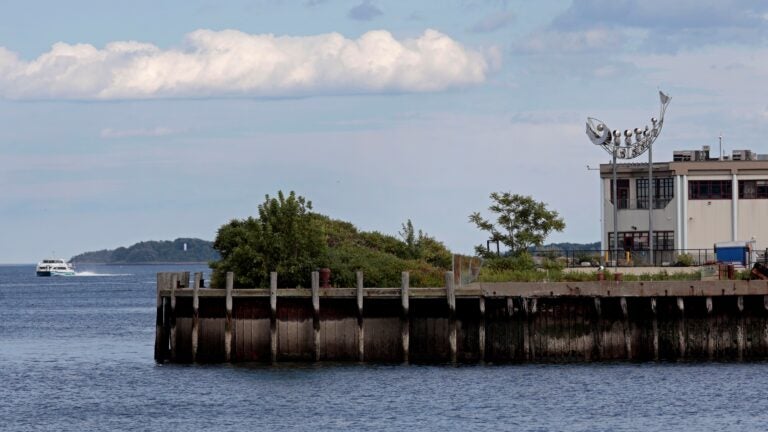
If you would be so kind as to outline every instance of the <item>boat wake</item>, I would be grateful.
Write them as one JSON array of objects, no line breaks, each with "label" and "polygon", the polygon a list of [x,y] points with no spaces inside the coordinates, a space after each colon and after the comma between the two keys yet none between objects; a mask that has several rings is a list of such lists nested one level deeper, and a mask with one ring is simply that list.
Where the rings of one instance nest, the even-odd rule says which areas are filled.
[{"label": "boat wake", "polygon": [[98,273],[90,271],[83,271],[81,272],[77,272],[76,271],[75,276],[82,277],[108,277],[125,276],[129,276],[132,274],[122,273],[117,274],[115,273]]}]

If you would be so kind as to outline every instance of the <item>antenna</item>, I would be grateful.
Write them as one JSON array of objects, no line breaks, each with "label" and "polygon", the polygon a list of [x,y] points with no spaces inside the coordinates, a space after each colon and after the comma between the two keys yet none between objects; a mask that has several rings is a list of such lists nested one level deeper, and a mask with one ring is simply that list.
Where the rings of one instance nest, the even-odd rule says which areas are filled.
[{"label": "antenna", "polygon": [[723,136],[721,131],[719,137],[719,158],[718,160],[722,161],[723,157],[722,148],[722,140]]}]

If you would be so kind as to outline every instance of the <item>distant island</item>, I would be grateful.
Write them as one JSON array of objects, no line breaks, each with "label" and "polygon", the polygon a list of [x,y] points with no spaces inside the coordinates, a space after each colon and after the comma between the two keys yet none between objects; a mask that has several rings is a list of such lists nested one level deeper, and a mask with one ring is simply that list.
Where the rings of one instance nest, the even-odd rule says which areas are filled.
[{"label": "distant island", "polygon": [[141,242],[128,247],[122,247],[112,250],[104,250],[82,253],[71,258],[71,262],[76,263],[123,264],[181,263],[208,262],[220,259],[219,253],[212,248],[213,242],[194,238],[179,238],[172,241],[151,241]]},{"label": "distant island", "polygon": [[601,250],[601,242],[597,242],[589,243],[571,243],[567,242],[559,243],[552,243],[539,247],[535,247],[531,249],[540,251],[547,250],[557,250],[565,252],[580,251],[596,251]]}]

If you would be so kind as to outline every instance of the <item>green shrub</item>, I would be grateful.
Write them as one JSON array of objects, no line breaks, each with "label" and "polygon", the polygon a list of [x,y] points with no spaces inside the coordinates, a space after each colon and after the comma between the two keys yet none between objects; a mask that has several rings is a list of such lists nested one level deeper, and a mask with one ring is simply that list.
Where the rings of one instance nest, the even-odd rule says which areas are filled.
[{"label": "green shrub", "polygon": [[677,255],[677,259],[674,265],[676,266],[683,267],[689,267],[693,265],[694,264],[694,260],[692,255],[685,253]]},{"label": "green shrub", "polygon": [[497,271],[511,270],[516,271],[531,271],[535,269],[535,264],[531,255],[526,252],[524,252],[515,256],[499,257],[493,257],[485,259],[483,266],[490,269]]}]

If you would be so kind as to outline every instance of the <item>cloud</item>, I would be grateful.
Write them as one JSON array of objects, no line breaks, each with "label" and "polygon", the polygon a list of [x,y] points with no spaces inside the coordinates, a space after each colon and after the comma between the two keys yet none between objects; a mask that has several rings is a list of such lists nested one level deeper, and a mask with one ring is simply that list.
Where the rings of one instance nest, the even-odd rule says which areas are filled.
[{"label": "cloud", "polygon": [[603,25],[628,26],[661,29],[719,28],[734,27],[755,27],[764,25],[763,17],[768,10],[768,4],[762,0],[678,0],[674,1],[662,0],[574,0],[571,6],[553,22],[555,26],[569,28],[582,28]]},{"label": "cloud", "polygon": [[383,13],[379,8],[372,4],[370,0],[364,0],[363,2],[349,10],[348,15],[349,18],[360,21],[369,21],[383,14]]},{"label": "cloud", "polygon": [[567,33],[599,28],[609,28],[628,35],[632,46],[647,51],[672,52],[681,49],[692,49],[707,45],[721,45],[731,43],[752,45],[761,44],[767,34],[765,17],[768,12],[768,4],[762,0],[681,0],[677,1],[657,0],[574,0],[569,8],[553,20],[549,30]]},{"label": "cloud", "polygon": [[120,129],[105,128],[100,131],[100,138],[117,138],[140,137],[158,137],[171,135],[178,132],[170,128],[157,126],[153,128],[127,129],[120,130]]},{"label": "cloud", "polygon": [[513,23],[515,19],[514,13],[510,11],[497,11],[487,15],[471,26],[468,30],[474,33],[490,33],[506,27]]},{"label": "cloud", "polygon": [[445,34],[429,29],[417,38],[398,40],[386,30],[369,31],[356,39],[348,39],[337,33],[295,37],[266,34],[253,35],[234,30],[198,30],[188,34],[184,49],[163,49],[151,44],[132,41],[113,42],[100,49],[88,44],[55,43],[50,50],[31,61],[24,61],[11,51],[0,47],[0,97],[12,99],[67,99],[90,100],[220,97],[288,97],[336,94],[436,91],[485,82],[489,67],[483,54],[465,47]]},{"label": "cloud", "polygon": [[545,30],[533,33],[513,46],[513,51],[520,53],[533,54],[602,52],[617,49],[624,43],[626,36],[620,31],[607,28],[591,28],[584,30],[565,31],[551,30]]}]

